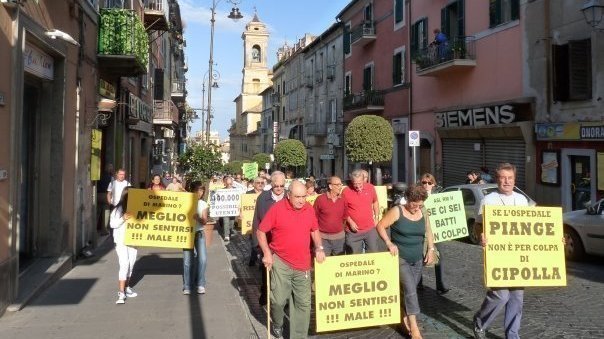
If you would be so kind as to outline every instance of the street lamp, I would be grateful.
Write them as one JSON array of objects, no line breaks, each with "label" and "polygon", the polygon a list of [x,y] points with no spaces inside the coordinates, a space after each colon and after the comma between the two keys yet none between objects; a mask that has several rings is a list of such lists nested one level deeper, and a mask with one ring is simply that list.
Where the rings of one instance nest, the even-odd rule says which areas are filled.
[{"label": "street lamp", "polygon": [[[221,0],[212,0],[211,15],[211,31],[208,67],[208,74],[213,75],[208,77],[208,101],[207,110],[208,112],[206,122],[206,141],[209,145],[210,139],[210,134],[211,122],[212,114],[210,113],[212,110],[212,89],[215,88],[213,81],[214,81],[213,77],[214,73],[213,67],[214,63],[213,56],[214,29],[215,25],[215,20],[216,8],[218,4]],[[241,14],[237,5],[242,1],[238,0],[225,0],[234,6],[227,17],[236,21],[244,17]]]},{"label": "street lamp", "polygon": [[587,0],[584,4],[581,10],[587,23],[594,29],[599,30],[597,29],[601,29],[598,27],[602,21],[604,17],[604,1],[600,0]]}]

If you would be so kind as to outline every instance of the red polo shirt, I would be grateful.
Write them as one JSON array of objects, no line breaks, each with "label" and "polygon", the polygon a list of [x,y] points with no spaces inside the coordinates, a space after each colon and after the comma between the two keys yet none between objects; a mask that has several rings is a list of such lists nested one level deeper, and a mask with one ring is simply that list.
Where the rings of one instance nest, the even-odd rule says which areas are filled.
[{"label": "red polo shirt", "polygon": [[294,209],[288,199],[286,197],[272,206],[260,223],[259,230],[266,233],[271,232],[271,241],[269,244],[270,249],[292,268],[297,270],[304,271],[310,270],[311,266],[311,261],[310,244],[311,238],[310,233],[318,229],[317,219],[311,205],[307,203],[299,210]]},{"label": "red polo shirt", "polygon": [[346,206],[342,197],[340,197],[334,201],[328,197],[327,193],[320,195],[315,201],[314,208],[318,222],[319,229],[322,233],[335,234],[342,232],[344,230],[343,225],[343,221],[347,219]]},{"label": "red polo shirt", "polygon": [[364,183],[362,191],[356,191],[353,187],[348,187],[343,190],[342,195],[345,201],[347,215],[357,224],[359,233],[365,232],[375,227],[372,204],[377,201],[377,195],[374,186],[368,183]]}]

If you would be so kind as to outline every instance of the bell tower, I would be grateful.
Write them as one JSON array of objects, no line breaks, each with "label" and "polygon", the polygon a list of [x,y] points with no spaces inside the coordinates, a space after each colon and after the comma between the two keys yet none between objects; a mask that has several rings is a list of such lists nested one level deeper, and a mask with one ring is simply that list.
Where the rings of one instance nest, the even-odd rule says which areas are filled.
[{"label": "bell tower", "polygon": [[271,85],[269,74],[269,70],[267,66],[267,55],[269,34],[267,30],[266,25],[259,20],[257,13],[255,13],[254,17],[246,26],[246,30],[243,32],[242,37],[244,44],[244,62],[242,84],[242,94],[258,94]]}]

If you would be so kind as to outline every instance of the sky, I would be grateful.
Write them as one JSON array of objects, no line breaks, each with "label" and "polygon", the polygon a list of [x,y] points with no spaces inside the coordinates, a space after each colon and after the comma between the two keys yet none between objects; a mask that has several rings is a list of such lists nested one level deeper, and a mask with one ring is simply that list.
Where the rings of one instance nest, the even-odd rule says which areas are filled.
[{"label": "sky", "polygon": [[[338,14],[351,0],[258,0],[254,1],[242,0],[238,6],[244,18],[236,22],[226,18],[234,5],[227,0],[218,0],[216,7],[214,43],[214,69],[220,73],[219,88],[212,91],[212,105],[214,109],[214,118],[211,125],[213,131],[219,132],[222,141],[228,137],[228,130],[235,115],[235,105],[233,101],[241,92],[243,61],[243,41],[241,37],[247,23],[253,19],[255,9],[260,20],[267,25],[270,35],[269,39],[268,64],[270,69],[276,62],[276,50],[287,41],[290,46],[306,33],[318,36],[333,24]],[[212,0],[179,0],[186,41],[186,56],[189,70],[186,74],[187,80],[187,101],[192,108],[202,108],[202,85],[205,76],[206,88],[209,56],[210,36],[210,24]],[[192,124],[191,134],[194,134],[201,129],[201,119],[197,119]],[[205,94],[205,108],[207,105],[207,88]],[[201,117],[201,111],[197,113]]]}]

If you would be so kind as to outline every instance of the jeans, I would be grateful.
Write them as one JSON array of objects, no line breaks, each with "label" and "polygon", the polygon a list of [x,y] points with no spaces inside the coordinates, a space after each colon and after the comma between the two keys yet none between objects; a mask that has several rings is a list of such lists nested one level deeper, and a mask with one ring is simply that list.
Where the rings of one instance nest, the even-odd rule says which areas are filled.
[{"label": "jeans", "polygon": [[[192,278],[196,278],[196,287],[205,287],[206,283],[205,275],[207,260],[207,256],[206,245],[203,231],[198,231],[195,233],[194,248],[192,249],[183,249],[183,290],[190,290]],[[196,274],[192,275],[192,267],[197,267]],[[198,258],[194,263],[193,257]]]},{"label": "jeans", "polygon": [[482,304],[480,309],[475,316],[475,321],[479,328],[484,330],[488,328],[501,310],[505,307],[504,322],[504,327],[506,339],[518,339],[523,309],[523,302],[524,288],[497,288],[487,290],[487,294]]},{"label": "jeans", "polygon": [[414,263],[410,263],[399,257],[399,279],[403,286],[403,293],[405,312],[406,315],[416,315],[420,313],[420,310],[417,293],[417,284],[418,284],[422,274],[423,264],[423,260],[420,260]]},{"label": "jeans", "polygon": [[222,217],[221,220],[223,231],[223,237],[230,237],[231,233],[234,228],[235,217]]}]

